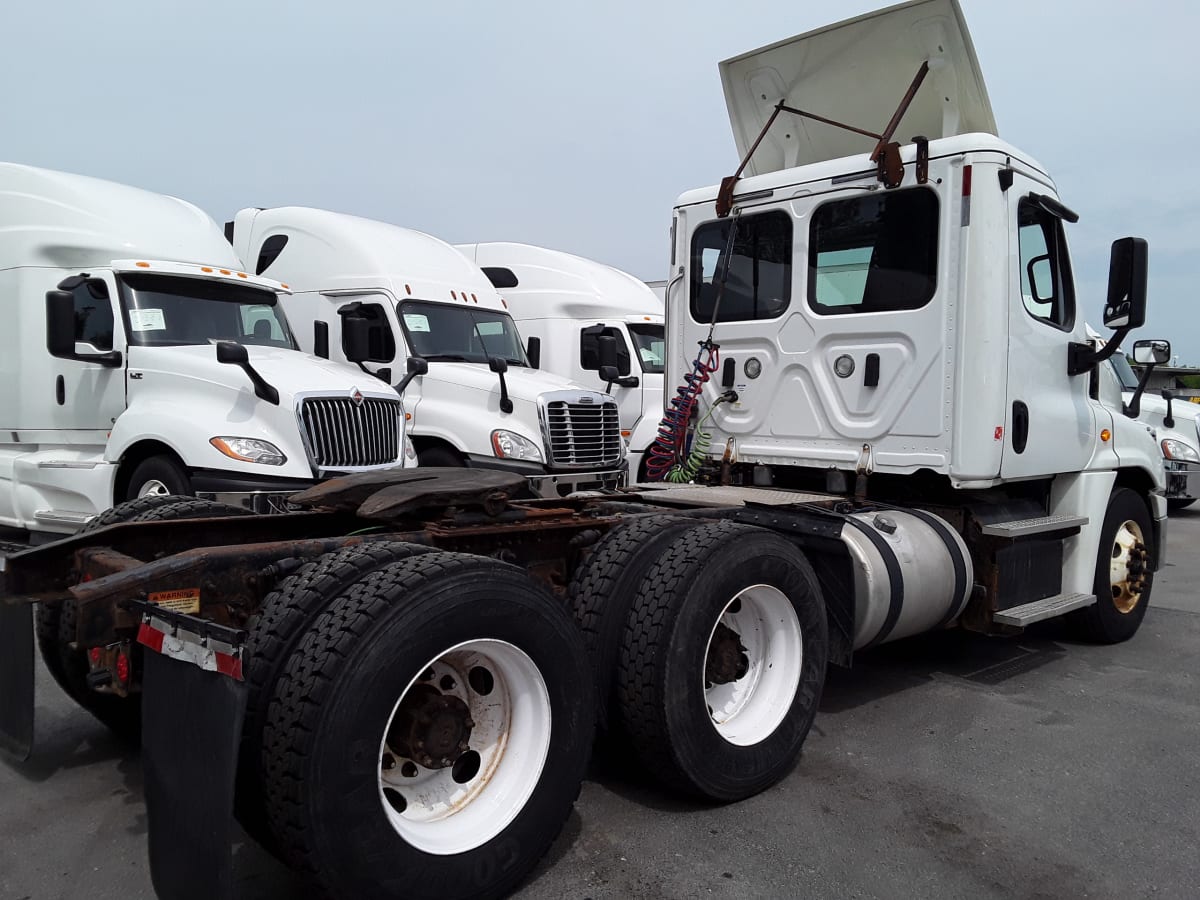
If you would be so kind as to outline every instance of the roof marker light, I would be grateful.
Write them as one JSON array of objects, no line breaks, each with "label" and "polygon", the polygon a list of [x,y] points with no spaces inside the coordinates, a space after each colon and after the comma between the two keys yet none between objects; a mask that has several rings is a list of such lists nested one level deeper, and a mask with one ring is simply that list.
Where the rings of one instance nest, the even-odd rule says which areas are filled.
[{"label": "roof marker light", "polygon": [[290,286],[286,283],[282,283],[281,281],[280,285],[283,289],[288,290],[290,290]]},{"label": "roof marker light", "polygon": [[248,278],[248,276],[246,273],[238,272],[236,277],[243,278]]},{"label": "roof marker light", "polygon": [[474,302],[478,303],[478,301],[477,296],[473,293],[472,292],[471,297],[471,298]]},{"label": "roof marker light", "polygon": [[136,267],[146,268],[150,268],[150,263],[142,261],[135,262]]},{"label": "roof marker light", "polygon": [[214,269],[212,267],[202,266],[201,271],[205,273],[213,273]]},{"label": "roof marker light", "polygon": [[452,290],[451,289],[451,293],[452,299],[458,300],[456,291]]},{"label": "roof marker light", "polygon": [[410,295],[412,294],[412,290],[410,286],[411,285],[405,284],[405,289],[407,294]]},{"label": "roof marker light", "polygon": [[220,269],[219,272],[223,275],[229,275],[233,273],[229,270],[225,269]]},{"label": "roof marker light", "polygon": [[501,297],[500,299],[503,306],[506,310],[508,307],[508,305],[505,299]]}]

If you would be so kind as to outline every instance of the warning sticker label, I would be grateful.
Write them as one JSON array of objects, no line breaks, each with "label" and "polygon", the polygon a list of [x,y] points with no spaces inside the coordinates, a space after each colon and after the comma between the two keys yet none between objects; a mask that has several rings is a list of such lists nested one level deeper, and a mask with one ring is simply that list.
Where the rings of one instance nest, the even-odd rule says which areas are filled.
[{"label": "warning sticker label", "polygon": [[185,614],[195,614],[200,612],[200,589],[196,588],[150,593],[148,597],[149,601],[167,610]]}]

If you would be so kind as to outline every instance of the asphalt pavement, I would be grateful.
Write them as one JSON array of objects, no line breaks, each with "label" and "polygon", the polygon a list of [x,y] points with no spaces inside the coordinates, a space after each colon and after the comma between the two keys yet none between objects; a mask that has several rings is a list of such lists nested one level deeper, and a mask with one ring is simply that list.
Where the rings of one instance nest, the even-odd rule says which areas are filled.
[{"label": "asphalt pavement", "polygon": [[[1192,898],[1200,891],[1200,593],[1200,511],[1184,510],[1170,519],[1167,568],[1156,578],[1152,605],[1139,635],[1123,646],[1099,647],[1072,642],[1055,623],[1044,623],[1017,639],[992,639],[952,631],[899,642],[859,656],[853,671],[832,670],[813,731],[793,772],[773,789],[737,805],[717,807],[679,801],[647,782],[627,759],[598,757],[563,833],[519,898],[873,897]],[[0,763],[0,900],[75,898],[130,900],[153,897],[145,856],[146,823],[138,755],[123,748],[38,672],[38,744],[27,764]],[[236,849],[237,896],[257,900],[308,896],[304,884],[246,838]]]}]

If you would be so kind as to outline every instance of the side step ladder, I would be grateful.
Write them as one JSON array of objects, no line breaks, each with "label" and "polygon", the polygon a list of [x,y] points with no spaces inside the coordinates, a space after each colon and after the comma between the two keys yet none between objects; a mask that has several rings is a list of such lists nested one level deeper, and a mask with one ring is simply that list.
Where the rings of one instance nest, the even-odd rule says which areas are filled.
[{"label": "side step ladder", "polygon": [[1014,626],[1023,627],[1045,619],[1056,617],[1078,609],[1093,605],[1096,601],[1095,594],[1071,593],[1056,595],[993,613],[993,619],[996,623]]},{"label": "side step ladder", "polygon": [[981,534],[1002,538],[1015,539],[1038,535],[1048,535],[1056,532],[1069,531],[1075,533],[1090,521],[1087,516],[1069,515],[1063,514],[984,524],[981,527]]}]

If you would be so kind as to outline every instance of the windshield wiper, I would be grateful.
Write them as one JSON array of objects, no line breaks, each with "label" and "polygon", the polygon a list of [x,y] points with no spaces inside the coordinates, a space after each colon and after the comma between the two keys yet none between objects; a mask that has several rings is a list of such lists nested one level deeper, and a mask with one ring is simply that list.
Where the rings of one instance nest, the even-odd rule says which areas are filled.
[{"label": "windshield wiper", "polygon": [[437,361],[451,361],[478,362],[481,360],[473,360],[465,356],[456,354],[429,354],[422,357],[430,362]]}]

